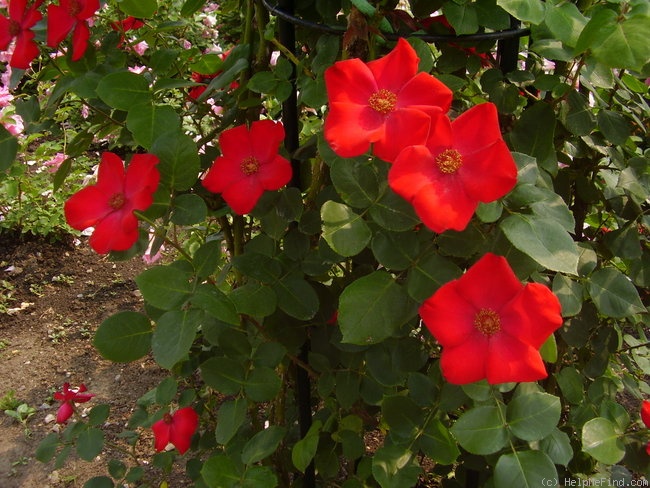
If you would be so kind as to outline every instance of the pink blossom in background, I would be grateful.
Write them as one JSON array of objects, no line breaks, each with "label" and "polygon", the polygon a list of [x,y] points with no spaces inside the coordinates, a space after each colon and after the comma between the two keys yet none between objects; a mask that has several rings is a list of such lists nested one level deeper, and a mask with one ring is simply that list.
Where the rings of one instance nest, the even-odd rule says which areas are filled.
[{"label": "pink blossom in background", "polygon": [[2,122],[4,126],[12,135],[16,136],[22,133],[24,129],[23,119],[17,114],[13,114],[8,116],[7,116],[6,120]]},{"label": "pink blossom in background", "polygon": [[133,46],[133,48],[136,53],[141,56],[145,53],[148,48],[149,47],[147,42],[145,41],[141,41]]},{"label": "pink blossom in background", "polygon": [[7,106],[12,102],[14,97],[13,96],[9,91],[6,85],[3,84],[0,88],[0,108],[3,108]]},{"label": "pink blossom in background", "polygon": [[128,69],[129,71],[134,73],[139,74],[143,73],[147,68],[144,66],[131,66],[133,67],[128,67]]},{"label": "pink blossom in background", "polygon": [[43,163],[43,166],[47,167],[49,172],[53,173],[57,171],[63,162],[66,160],[67,156],[63,153],[57,152],[53,158]]}]

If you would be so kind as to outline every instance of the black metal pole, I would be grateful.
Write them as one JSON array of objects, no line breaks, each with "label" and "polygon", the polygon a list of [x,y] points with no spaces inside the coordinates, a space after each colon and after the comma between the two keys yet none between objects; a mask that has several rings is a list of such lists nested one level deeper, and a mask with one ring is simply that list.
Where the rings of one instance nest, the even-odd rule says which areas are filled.
[{"label": "black metal pole", "polygon": [[[293,187],[301,188],[301,173],[300,162],[292,156],[299,147],[299,131],[296,74],[295,66],[292,65],[293,69],[291,77],[292,90],[289,96],[282,104],[282,117],[285,130],[285,146],[291,157],[292,179],[289,185]],[[298,416],[301,438],[306,436],[312,424],[311,385],[308,373],[301,366],[296,366],[296,397],[298,405]],[[295,25],[282,18],[278,18],[279,39],[283,46],[294,54],[296,50]],[[303,488],[315,488],[315,470],[313,460],[305,470],[303,481]],[[293,16],[294,10],[294,0],[280,0],[278,7],[288,14]],[[301,348],[299,356],[302,361],[307,362],[310,348],[310,343],[308,338]]]},{"label": "black metal pole", "polygon": [[[519,37],[512,38],[508,38],[500,39],[497,44],[497,57],[501,71],[505,73],[513,71],[517,68],[517,64],[519,51]],[[511,16],[510,19],[510,29],[515,31],[519,29],[520,25],[520,21]]]}]

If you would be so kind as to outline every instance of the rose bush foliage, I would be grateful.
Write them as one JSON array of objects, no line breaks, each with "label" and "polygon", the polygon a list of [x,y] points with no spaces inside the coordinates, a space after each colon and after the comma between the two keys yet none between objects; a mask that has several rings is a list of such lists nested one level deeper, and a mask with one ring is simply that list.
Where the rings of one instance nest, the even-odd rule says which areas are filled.
[{"label": "rose bush foliage", "polygon": [[[7,170],[28,149],[23,135],[37,133],[56,137],[73,126],[64,162],[53,178],[60,189],[77,156],[92,154],[100,165],[98,179],[67,201],[73,228],[95,227],[91,246],[117,260],[166,249],[169,259],[144,271],[136,280],[145,302],[142,311],[121,311],[100,323],[93,342],[105,358],[124,363],[150,354],[170,376],[139,400],[123,436],[137,450],[142,432],[154,428],[157,476],[149,479],[136,457],[111,460],[107,473],[88,481],[87,486],[160,485],[176,462],[184,465],[191,484],[202,487],[339,486],[413,487],[425,477],[443,486],[542,486],[542,480],[597,477],[629,480],[648,473],[647,442],[648,353],[646,300],[650,261],[648,250],[648,33],[650,11],[646,2],[429,1],[392,2],[295,0],[296,15],[308,22],[328,25],[334,29],[295,28],[296,47],[262,1],[151,0],[31,2],[11,1],[0,23],[13,26],[0,47],[7,48],[5,73],[24,127],[22,136],[0,127],[0,170]],[[89,461],[102,451],[108,406],[95,405],[86,419],[70,420],[61,435],[51,434],[40,444],[36,457],[62,465],[72,449]],[[522,37],[499,42],[487,37],[424,42],[422,35],[471,34],[507,29],[522,23],[531,29]],[[519,56],[511,67],[506,60],[508,48]],[[61,121],[61,107],[77,107]]]}]

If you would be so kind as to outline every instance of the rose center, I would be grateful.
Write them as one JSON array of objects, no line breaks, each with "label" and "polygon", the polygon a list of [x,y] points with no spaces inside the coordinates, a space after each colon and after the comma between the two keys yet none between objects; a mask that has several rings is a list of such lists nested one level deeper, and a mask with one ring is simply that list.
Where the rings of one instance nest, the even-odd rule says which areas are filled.
[{"label": "rose center", "polygon": [[173,420],[173,418],[171,414],[167,413],[165,413],[163,417],[163,419],[164,423],[169,424],[171,424]]},{"label": "rose center", "polygon": [[115,210],[118,210],[123,207],[126,201],[126,199],[123,193],[115,193],[110,197],[108,202],[109,206]]},{"label": "rose center", "polygon": [[500,316],[497,312],[488,308],[482,308],[476,315],[474,321],[474,325],[480,332],[489,337],[501,330]]},{"label": "rose center", "polygon": [[443,173],[448,174],[452,174],[456,172],[462,165],[462,156],[457,150],[453,149],[447,149],[442,152],[436,156],[435,161],[439,169]]},{"label": "rose center", "polygon": [[260,164],[256,157],[251,156],[246,158],[242,161],[240,166],[243,173],[248,176],[255,174],[259,171]]},{"label": "rose center", "polygon": [[397,101],[397,95],[389,90],[385,89],[381,89],[371,95],[368,102],[371,108],[380,113],[385,115],[391,112],[395,109]]},{"label": "rose center", "polygon": [[21,31],[21,25],[16,21],[12,19],[9,22],[9,33],[11,37],[16,37]]},{"label": "rose center", "polygon": [[82,8],[82,6],[78,0],[70,0],[70,2],[68,8],[68,12],[71,17],[75,17],[81,12]]}]

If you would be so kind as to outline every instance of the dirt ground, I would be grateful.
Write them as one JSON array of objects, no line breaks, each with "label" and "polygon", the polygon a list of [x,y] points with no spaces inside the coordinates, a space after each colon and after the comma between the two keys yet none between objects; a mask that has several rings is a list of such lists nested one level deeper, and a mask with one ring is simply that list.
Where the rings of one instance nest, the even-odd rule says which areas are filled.
[{"label": "dirt ground", "polygon": [[51,396],[67,381],[74,387],[83,382],[95,396],[88,406],[109,403],[112,411],[108,421],[116,425],[124,425],[137,399],[158,383],[163,374],[150,357],[131,364],[115,364],[101,358],[91,343],[95,330],[104,319],[120,310],[141,310],[142,302],[133,279],[146,266],[142,260],[136,259],[124,262],[112,262],[94,253],[85,242],[66,242],[50,243],[37,239],[26,239],[14,235],[0,234],[0,400],[12,391],[16,399],[37,410],[24,426],[0,410],[0,488],[40,488],[81,487],[90,477],[107,474],[105,462],[88,463],[72,455],[63,468],[54,471],[53,463],[43,464],[35,459],[35,450],[40,441],[57,427],[53,418],[59,405]]}]

